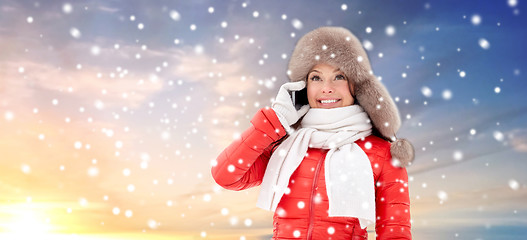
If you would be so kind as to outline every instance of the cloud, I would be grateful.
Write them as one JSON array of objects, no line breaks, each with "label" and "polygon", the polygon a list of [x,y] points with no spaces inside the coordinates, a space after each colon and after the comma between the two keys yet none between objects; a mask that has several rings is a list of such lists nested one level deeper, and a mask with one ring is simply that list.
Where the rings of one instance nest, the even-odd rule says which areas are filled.
[{"label": "cloud", "polygon": [[112,8],[104,6],[103,7],[102,5],[98,7],[98,9],[104,12],[113,13],[117,12],[120,10],[116,8]]},{"label": "cloud", "polygon": [[519,152],[527,152],[527,129],[513,129],[515,130],[510,131],[508,135],[509,139],[510,139],[510,143],[514,150],[518,151]]},{"label": "cloud", "polygon": [[[245,116],[254,114],[252,107],[244,104],[240,104],[240,102],[252,102],[261,97],[254,95],[258,87],[261,87],[255,79],[248,66],[244,65],[248,56],[244,52],[248,44],[249,40],[243,38],[232,44],[219,45],[212,51],[196,52],[194,47],[189,46],[171,50],[175,64],[171,64],[172,74],[187,81],[201,84],[204,89],[212,89],[213,96],[209,99],[223,99],[210,105],[202,110],[205,119],[211,119],[211,121],[204,122],[204,129],[207,129],[207,136],[210,136],[212,144],[221,148],[227,146],[233,139],[233,137],[241,132],[243,128],[249,125],[249,120]],[[218,60],[214,55],[220,55],[222,60]]]},{"label": "cloud", "polygon": [[[70,42],[55,49],[48,49],[43,46],[24,55],[13,55],[8,59],[0,61],[0,92],[3,98],[13,102],[25,101],[34,97],[38,94],[69,93],[83,104],[93,105],[96,100],[100,100],[104,102],[105,107],[121,106],[134,107],[140,106],[143,102],[162,90],[166,83],[165,79],[172,77],[166,64],[173,56],[171,51],[165,52],[117,42],[120,46],[117,50],[114,46],[115,41],[101,38],[93,42]],[[97,57],[89,53],[92,46],[98,46],[100,53]],[[16,42],[14,38],[8,36],[5,40],[7,44]],[[41,45],[41,42],[28,42],[27,45]],[[8,47],[2,48],[9,52]],[[135,57],[140,54],[140,58]]]},{"label": "cloud", "polygon": [[215,119],[217,123],[213,124],[209,127],[206,128],[211,130],[209,130],[209,134],[216,146],[225,147],[233,141],[235,135],[239,134],[240,129],[234,125],[236,121],[245,120],[243,116],[246,111],[243,107],[239,106],[229,105],[222,105],[214,108],[211,112],[212,118]]},{"label": "cloud", "polygon": [[247,56],[247,52],[254,43],[254,39],[253,39],[249,37],[241,37],[241,38],[237,40],[233,43],[228,45],[227,44],[223,45],[221,45],[222,48],[228,52],[229,56],[234,57],[242,58]]},{"label": "cloud", "polygon": [[245,70],[242,64],[243,60],[240,56],[236,56],[231,53],[226,58],[232,60],[223,61],[219,61],[205,53],[197,53],[190,47],[185,47],[174,51],[174,57],[177,64],[172,73],[189,81],[200,82],[212,86],[215,92],[222,96],[232,95],[237,93],[246,91],[255,88],[256,84],[252,81],[246,81],[247,77],[245,77],[251,74]]},{"label": "cloud", "polygon": [[0,11],[7,13],[8,12],[12,12],[16,10],[17,9],[11,6],[4,5],[0,7]]},{"label": "cloud", "polygon": [[[114,77],[101,74],[104,70],[96,66],[85,66],[79,70],[63,69],[47,63],[27,61],[13,61],[5,63],[6,69],[0,82],[0,90],[6,99],[12,102],[22,101],[39,94],[43,94],[43,89],[57,93],[66,93],[70,92],[72,97],[80,99],[81,104],[93,105],[98,97],[104,102],[104,107],[123,106],[137,107],[146,99],[151,95],[161,90],[163,86],[163,81],[158,78],[155,74],[137,73],[132,76],[121,75],[117,72]],[[21,67],[24,69],[22,73],[20,71]]]}]

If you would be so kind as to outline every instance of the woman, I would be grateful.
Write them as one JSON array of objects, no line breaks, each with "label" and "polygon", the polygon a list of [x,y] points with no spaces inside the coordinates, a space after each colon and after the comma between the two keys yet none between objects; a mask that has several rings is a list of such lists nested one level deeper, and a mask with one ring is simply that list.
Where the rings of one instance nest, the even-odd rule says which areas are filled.
[{"label": "woman", "polygon": [[[271,107],[262,109],[251,120],[252,126],[221,153],[212,169],[212,174],[216,182],[226,189],[241,190],[261,185],[257,206],[274,212],[273,239],[367,239],[366,226],[375,224],[377,239],[411,239],[410,209],[407,176],[405,168],[414,158],[413,146],[407,140],[394,138],[400,124],[399,113],[390,95],[372,73],[368,58],[358,39],[346,29],[335,27],[322,27],[308,33],[299,40],[291,57],[288,74],[291,82],[282,85]],[[295,101],[304,105],[297,110],[288,92],[296,92]]]}]

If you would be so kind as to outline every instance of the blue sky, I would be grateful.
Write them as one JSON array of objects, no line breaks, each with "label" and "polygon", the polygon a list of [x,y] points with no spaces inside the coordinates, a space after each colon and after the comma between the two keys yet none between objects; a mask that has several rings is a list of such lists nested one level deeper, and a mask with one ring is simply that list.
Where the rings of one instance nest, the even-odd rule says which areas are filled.
[{"label": "blue sky", "polygon": [[286,82],[287,62],[298,38],[317,27],[329,25],[346,27],[356,34],[366,47],[375,74],[380,77],[399,107],[403,123],[398,135],[412,141],[416,149],[416,161],[409,169],[413,235],[418,239],[520,239],[525,235],[526,219],[527,119],[525,68],[526,53],[525,8],[523,1],[401,1],[273,1],[26,1],[0,0],[0,132],[1,171],[0,178],[0,232],[19,235],[15,222],[31,222],[48,235],[76,233],[89,239],[94,234],[131,239],[144,237],[159,238],[266,239],[272,232],[272,215],[255,207],[257,188],[243,192],[230,192],[219,188],[210,177],[210,164],[222,150],[250,124],[249,120],[260,107],[269,106],[280,85]]}]

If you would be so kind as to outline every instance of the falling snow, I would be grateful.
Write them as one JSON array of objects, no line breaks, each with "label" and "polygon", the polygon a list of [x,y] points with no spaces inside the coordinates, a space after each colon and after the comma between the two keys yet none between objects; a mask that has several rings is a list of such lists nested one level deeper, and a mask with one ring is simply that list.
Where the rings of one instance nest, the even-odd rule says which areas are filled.
[{"label": "falling snow", "polygon": [[486,50],[490,48],[490,43],[484,38],[480,38],[478,41],[479,44],[481,48]]},{"label": "falling snow", "polygon": [[291,22],[292,26],[296,29],[299,30],[303,28],[303,23],[298,19],[293,19]]},{"label": "falling snow", "polygon": [[386,35],[391,36],[395,35],[396,31],[395,27],[391,25],[390,25],[386,27],[385,30]]},{"label": "falling snow", "polygon": [[476,14],[474,14],[473,16],[472,14],[471,21],[473,25],[478,25],[480,24],[482,20],[480,15]]},{"label": "falling snow", "polygon": [[[430,212],[439,212],[454,219],[456,206],[482,214],[482,218],[494,219],[490,212],[499,212],[500,217],[517,221],[523,214],[516,197],[525,193],[525,177],[521,174],[527,142],[524,132],[524,97],[525,81],[521,81],[524,57],[521,53],[523,36],[517,26],[524,22],[524,4],[517,0],[497,2],[492,14],[477,3],[451,8],[436,1],[415,4],[386,2],[381,9],[375,3],[329,2],[261,2],[254,1],[165,3],[124,4],[116,2],[86,3],[73,1],[50,4],[37,1],[26,4],[5,3],[1,8],[2,40],[2,80],[0,84],[1,140],[5,159],[2,183],[6,209],[17,211],[15,204],[37,204],[49,198],[58,200],[60,208],[40,211],[36,206],[24,205],[24,209],[35,229],[39,226],[67,229],[72,226],[54,226],[61,221],[49,213],[60,212],[75,221],[85,219],[86,229],[112,231],[112,226],[123,225],[144,235],[169,230],[189,232],[188,238],[216,239],[222,237],[222,231],[236,229],[228,239],[251,239],[255,236],[268,239],[272,233],[272,221],[264,211],[254,209],[257,190],[234,192],[219,188],[210,175],[210,168],[223,167],[232,174],[251,166],[251,159],[238,159],[232,164],[223,165],[215,159],[230,142],[243,139],[253,116],[259,109],[269,106],[279,87],[291,72],[287,69],[294,43],[307,32],[321,25],[343,26],[355,31],[368,56],[355,56],[357,62],[371,61],[374,76],[387,87],[400,111],[401,125],[396,137],[409,139],[415,147],[416,159],[414,165],[408,168],[409,182],[399,182],[396,191],[410,192],[413,213],[412,226],[417,238],[423,229],[434,226]],[[457,229],[448,236],[477,239],[462,230]],[[300,200],[291,207],[305,211],[309,209],[309,202]],[[501,211],[492,206],[501,199],[512,202]],[[336,237],[341,234],[331,225],[320,230]],[[299,238],[305,237],[302,229],[293,228],[287,233]],[[479,224],[489,230],[497,229],[499,225],[486,222]],[[389,167],[377,162],[371,164],[374,171]],[[287,217],[289,210],[278,208],[277,216]],[[319,193],[312,198],[315,205],[323,202]],[[365,142],[365,150],[378,149],[370,142]],[[286,195],[291,195],[291,188],[285,188]]]}]

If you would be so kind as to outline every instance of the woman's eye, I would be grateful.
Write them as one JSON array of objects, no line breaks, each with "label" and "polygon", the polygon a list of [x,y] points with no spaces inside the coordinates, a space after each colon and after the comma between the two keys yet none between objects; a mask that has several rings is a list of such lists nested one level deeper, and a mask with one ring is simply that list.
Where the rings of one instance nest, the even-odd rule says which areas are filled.
[{"label": "woman's eye", "polygon": [[315,75],[316,76],[312,76],[311,79],[313,81],[319,81],[320,79],[320,77]]},{"label": "woman's eye", "polygon": [[338,75],[334,78],[337,80],[346,80],[346,78],[342,75]]}]

